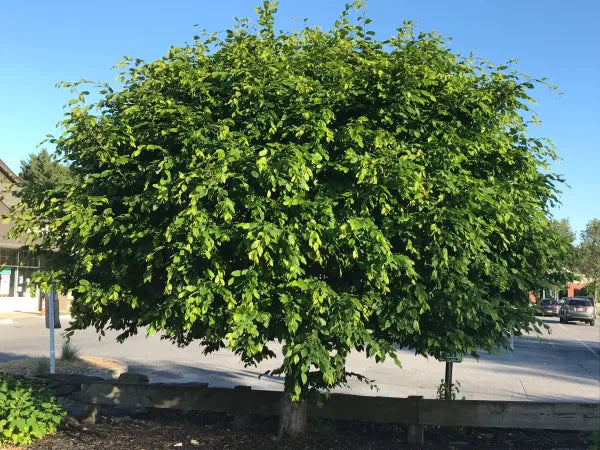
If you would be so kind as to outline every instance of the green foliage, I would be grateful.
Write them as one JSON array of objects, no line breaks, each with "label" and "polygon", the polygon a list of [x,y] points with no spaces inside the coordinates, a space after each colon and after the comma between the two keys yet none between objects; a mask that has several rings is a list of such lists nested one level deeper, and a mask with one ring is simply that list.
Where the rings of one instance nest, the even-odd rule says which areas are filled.
[{"label": "green foliage", "polygon": [[581,295],[588,296],[594,296],[594,292],[595,293],[597,288],[595,284],[593,283],[588,283],[590,284],[586,284],[580,291],[581,291]]},{"label": "green foliage", "polygon": [[577,278],[576,271],[577,273],[578,253],[574,244],[575,238],[575,234],[572,230],[568,219],[552,219],[549,223],[549,231],[553,236],[554,244],[549,250],[549,256],[554,262],[546,280],[544,288],[549,289],[555,289],[556,286],[565,285]]},{"label": "green foliage", "polygon": [[64,410],[57,404],[53,396],[46,390],[8,376],[2,375],[0,379],[0,444],[27,445],[37,439],[42,439],[47,433],[54,433],[65,414]]},{"label": "green foliage", "polygon": [[38,154],[30,154],[27,160],[21,161],[21,170],[19,175],[20,179],[18,195],[23,199],[29,203],[33,201],[43,201],[44,198],[35,198],[45,194],[48,195],[53,190],[62,188],[62,186],[67,185],[72,182],[72,175],[69,167],[61,163],[44,148]]},{"label": "green foliage", "polygon": [[[441,379],[437,389],[436,395],[436,399],[441,400],[455,400],[459,397],[460,393],[461,384],[458,380],[449,384],[449,386],[446,384],[444,379]],[[463,396],[461,400],[465,400],[465,396]]]},{"label": "green foliage", "polygon": [[593,297],[598,301],[598,285],[600,285],[600,219],[594,219],[587,223],[586,229],[581,233],[581,242],[578,249],[579,253],[579,263],[578,267],[581,274],[585,276],[591,283],[594,287]]},{"label": "green foliage", "polygon": [[566,242],[573,244],[576,236],[572,229],[569,220],[564,218],[559,220],[554,218],[550,223],[552,227],[559,237]]},{"label": "green foliage", "polygon": [[[537,327],[526,293],[550,284],[562,246],[557,247],[547,211],[556,199],[556,177],[546,171],[555,153],[549,141],[528,137],[527,125],[537,120],[528,107],[530,92],[538,82],[509,68],[453,54],[437,33],[415,33],[407,22],[387,41],[376,40],[362,15],[353,21],[349,5],[329,31],[317,27],[286,33],[274,31],[275,4],[264,2],[256,29],[243,19],[223,35],[198,36],[189,47],[172,47],[164,58],[148,63],[127,57],[121,64],[120,86],[98,85],[99,102],[89,105],[85,82],[63,84],[75,92],[58,137],[49,138],[75,175],[65,195],[31,199],[20,214],[14,214],[14,236],[35,229],[41,251],[60,248],[64,255],[35,279],[46,291],[50,284],[74,294],[72,330],[89,327],[118,329],[123,340],[144,326],[181,346],[197,341],[209,352],[227,346],[250,365],[273,355],[268,345],[275,340],[284,341],[283,365],[273,372],[286,374],[285,390],[295,399],[304,398],[313,390],[346,383],[350,374],[345,369],[346,355],[355,349],[379,361],[394,356],[398,345],[435,358],[448,351],[474,355],[509,345],[510,337]],[[38,217],[47,217],[47,228],[39,227]]]},{"label": "green foliage", "polygon": [[62,346],[61,355],[61,359],[65,361],[74,361],[79,359],[79,353],[80,349],[71,343],[70,339],[67,338],[63,341]]}]

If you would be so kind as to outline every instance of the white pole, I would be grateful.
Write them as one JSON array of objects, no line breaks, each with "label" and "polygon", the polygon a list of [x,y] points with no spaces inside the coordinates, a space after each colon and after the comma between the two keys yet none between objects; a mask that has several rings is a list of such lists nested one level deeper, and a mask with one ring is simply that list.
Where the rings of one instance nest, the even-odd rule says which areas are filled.
[{"label": "white pole", "polygon": [[49,294],[49,304],[47,305],[49,318],[50,356],[50,363],[49,368],[50,374],[55,374],[55,355],[54,316],[55,298],[56,292],[53,286]]}]

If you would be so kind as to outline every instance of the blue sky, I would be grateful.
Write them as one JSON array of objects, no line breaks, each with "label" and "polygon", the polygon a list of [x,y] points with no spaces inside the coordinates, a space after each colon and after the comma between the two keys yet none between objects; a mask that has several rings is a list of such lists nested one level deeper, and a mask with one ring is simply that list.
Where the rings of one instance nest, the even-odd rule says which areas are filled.
[{"label": "blue sky", "polygon": [[[380,39],[388,38],[404,20],[415,20],[418,30],[435,30],[452,39],[449,48],[466,55],[473,49],[477,55],[499,64],[516,57],[519,61],[518,70],[533,76],[546,76],[564,92],[560,97],[548,90],[538,88],[534,95],[538,101],[536,109],[542,121],[542,129],[533,130],[534,134],[549,137],[555,144],[562,160],[552,168],[566,177],[568,186],[563,186],[562,205],[554,210],[555,217],[569,219],[574,229],[580,231],[591,218],[600,218],[600,24],[600,3],[596,0],[505,0],[501,1],[467,0],[370,0],[367,13],[373,20],[371,27]],[[254,7],[260,2],[249,0],[172,0],[168,2],[148,0],[105,0],[101,2],[24,0],[3,2],[0,21],[0,158],[18,173],[20,163],[48,133],[56,133],[55,125],[63,116],[62,106],[69,98],[68,92],[54,87],[57,82],[63,80],[74,81],[81,78],[111,82],[115,75],[111,68],[124,55],[150,60],[162,57],[171,45],[182,45],[198,32],[194,24],[209,31],[225,30],[232,25],[234,16],[255,18]],[[281,0],[279,9],[277,28],[287,29],[300,27],[302,22],[291,18],[310,18],[309,23],[328,27],[337,17],[345,2],[336,0]]]}]

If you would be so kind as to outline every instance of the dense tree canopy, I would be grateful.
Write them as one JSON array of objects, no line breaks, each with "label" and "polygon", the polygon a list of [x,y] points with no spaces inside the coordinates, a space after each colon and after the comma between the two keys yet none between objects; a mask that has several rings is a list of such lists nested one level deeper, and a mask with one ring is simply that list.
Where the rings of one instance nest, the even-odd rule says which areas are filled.
[{"label": "dense tree canopy", "polygon": [[568,282],[572,282],[577,276],[578,254],[575,244],[575,235],[567,219],[554,219],[550,221],[550,232],[553,233],[555,241],[553,245],[550,249],[550,258],[554,262],[547,278],[548,283],[546,288],[554,290],[558,286],[565,286]]},{"label": "dense tree canopy", "polygon": [[593,291],[594,298],[598,301],[598,288],[600,285],[600,219],[594,219],[589,221],[585,229],[581,234],[581,241],[578,250],[578,266],[580,273],[586,277],[589,281]]},{"label": "dense tree canopy", "polygon": [[[26,160],[21,161],[21,169],[19,175],[20,179],[18,195],[27,203],[36,203],[47,197],[50,191],[60,186],[66,186],[72,181],[72,175],[68,166],[63,164],[50,154],[46,149],[42,149],[39,153],[30,154]],[[32,198],[39,195],[43,197],[40,199]]]},{"label": "dense tree canopy", "polygon": [[396,344],[435,357],[446,351],[471,354],[508,345],[509,337],[536,326],[526,293],[547,283],[558,253],[547,210],[555,198],[555,177],[544,170],[554,155],[551,143],[528,136],[530,91],[537,83],[509,68],[453,54],[435,32],[415,35],[409,22],[387,41],[374,39],[366,18],[351,19],[352,8],[346,9],[330,31],[308,27],[296,32],[275,32],[275,4],[264,3],[255,29],[243,20],[223,36],[197,37],[189,47],[172,47],[164,58],[148,63],[127,58],[122,64],[121,86],[99,85],[99,102],[87,105],[84,84],[65,84],[79,93],[62,124],[64,134],[51,140],[77,176],[66,197],[27,204],[30,212],[18,218],[21,233],[34,227],[37,213],[50,218],[48,230],[42,231],[43,247],[69,249],[60,266],[42,276],[73,292],[73,328],[118,329],[123,339],[145,326],[184,346],[196,340],[209,351],[227,346],[251,364],[271,355],[269,342],[283,340],[286,390],[294,399],[305,398],[311,388],[328,388],[346,381],[345,358],[353,348],[379,359],[393,356]]}]

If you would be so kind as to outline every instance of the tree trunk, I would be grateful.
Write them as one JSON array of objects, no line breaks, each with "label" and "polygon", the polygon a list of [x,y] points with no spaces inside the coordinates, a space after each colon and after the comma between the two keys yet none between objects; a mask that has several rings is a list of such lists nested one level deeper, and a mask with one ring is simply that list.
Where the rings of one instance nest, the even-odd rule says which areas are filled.
[{"label": "tree trunk", "polygon": [[281,403],[281,408],[280,412],[278,438],[285,437],[295,437],[306,432],[307,426],[307,405],[306,400],[292,401],[289,393],[284,392]]}]

